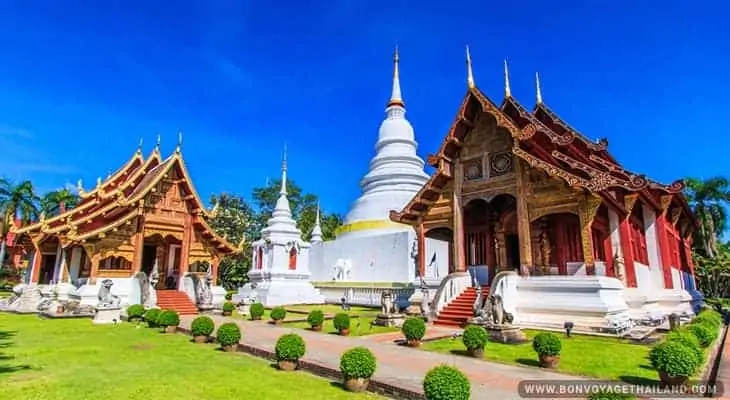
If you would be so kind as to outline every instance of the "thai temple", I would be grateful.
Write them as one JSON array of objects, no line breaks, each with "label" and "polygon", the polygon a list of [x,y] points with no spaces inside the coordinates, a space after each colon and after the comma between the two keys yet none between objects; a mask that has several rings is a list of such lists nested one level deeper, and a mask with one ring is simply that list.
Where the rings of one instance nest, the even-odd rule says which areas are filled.
[{"label": "thai temple", "polygon": [[[408,119],[401,89],[400,60],[396,49],[391,92],[367,174],[360,180],[361,194],[353,203],[335,240],[323,242],[318,213],[310,244],[304,241],[292,215],[286,189],[287,171],[285,150],[280,195],[270,220],[253,246],[249,281],[233,300],[257,300],[267,305],[341,303],[379,306],[382,293],[393,292],[402,309],[425,301],[436,325],[462,326],[474,315],[462,305],[474,301],[476,285],[486,294],[499,295],[518,326],[561,329],[566,322],[573,322],[576,332],[619,332],[638,324],[655,323],[674,313],[690,317],[703,299],[696,289],[690,243],[698,223],[682,193],[684,183],[662,184],[623,167],[609,151],[607,139],[591,140],[568,124],[547,105],[536,73],[536,103],[530,111],[512,96],[508,66],[504,63],[504,97],[498,105],[476,86],[469,49],[466,53],[466,91],[440,147],[424,160],[418,157],[415,133]],[[102,280],[114,280],[113,290],[129,305],[139,301],[137,272],[162,275],[155,289],[161,303],[175,296],[199,302],[198,285],[204,270],[215,274],[221,258],[240,250],[215,233],[207,221],[216,210],[205,210],[191,183],[180,150],[163,160],[157,147],[147,159],[138,151],[128,163],[89,192],[80,190],[83,201],[74,209],[14,231],[15,247],[30,259],[28,281],[32,285],[57,283],[64,297],[92,303]],[[223,290],[214,285],[215,303],[222,302]],[[426,164],[434,170],[429,174],[424,171]]]}]

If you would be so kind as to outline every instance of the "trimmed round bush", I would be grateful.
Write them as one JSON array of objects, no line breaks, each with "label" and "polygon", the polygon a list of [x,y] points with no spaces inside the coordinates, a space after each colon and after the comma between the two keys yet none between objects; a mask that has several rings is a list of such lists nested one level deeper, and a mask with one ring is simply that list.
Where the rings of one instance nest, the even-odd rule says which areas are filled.
[{"label": "trimmed round bush", "polygon": [[223,324],[218,328],[216,335],[216,341],[223,346],[229,346],[238,344],[242,336],[240,328],[237,324],[231,322]]},{"label": "trimmed round bush", "polygon": [[345,379],[357,378],[364,379],[370,379],[376,370],[376,358],[370,350],[364,347],[356,347],[346,351],[346,352],[341,355],[340,364],[340,369]]},{"label": "trimmed round bush", "polygon": [[667,341],[657,345],[650,351],[649,358],[653,367],[658,371],[666,373],[668,375],[678,377],[691,377],[701,367],[701,360],[698,360],[696,353],[693,349],[678,341]]},{"label": "trimmed round bush", "polygon": [[716,340],[718,336],[718,332],[712,328],[707,325],[699,324],[691,324],[686,327],[687,331],[693,335],[698,341],[700,346],[704,348],[708,347]]},{"label": "trimmed round bush", "polygon": [[470,383],[468,379],[462,372],[455,368],[447,365],[442,365],[433,368],[427,373],[424,379],[423,384],[424,393],[427,400],[470,400]]},{"label": "trimmed round bush", "polygon": [[633,400],[637,398],[634,395],[620,392],[616,392],[609,390],[603,390],[593,393],[588,396],[588,400]]},{"label": "trimmed round bush", "polygon": [[180,322],[179,316],[177,312],[173,310],[163,310],[159,315],[157,320],[157,324],[162,327],[175,326],[179,326]]},{"label": "trimmed round bush", "polygon": [[222,311],[227,313],[231,313],[235,310],[235,306],[232,302],[228,301],[224,303],[222,307]]},{"label": "trimmed round bush", "polygon": [[468,325],[464,330],[462,336],[462,340],[465,347],[470,350],[483,349],[486,345],[488,341],[488,335],[486,331],[483,327],[476,325]]},{"label": "trimmed round bush", "polygon": [[142,319],[144,317],[145,311],[144,307],[142,305],[138,304],[133,304],[135,305],[130,305],[127,309],[127,317],[129,321],[138,320]]},{"label": "trimmed round bush", "polygon": [[541,332],[536,335],[533,340],[532,346],[534,350],[538,355],[543,356],[559,356],[562,349],[562,343],[559,337],[553,333],[547,332]]},{"label": "trimmed round bush", "polygon": [[229,301],[232,300],[233,295],[237,292],[234,291],[228,291],[225,296],[225,300]]},{"label": "trimmed round bush", "polygon": [[161,310],[156,308],[152,308],[147,310],[144,314],[144,319],[147,323],[149,327],[156,327],[158,318],[161,312]]},{"label": "trimmed round bush", "polygon": [[308,314],[307,321],[309,325],[313,327],[315,326],[319,326],[323,325],[325,318],[323,311],[316,309],[318,310],[313,310]]},{"label": "trimmed round bush", "polygon": [[350,327],[350,318],[348,314],[346,313],[339,313],[334,316],[333,324],[335,329],[340,330],[349,329]]},{"label": "trimmed round bush", "polygon": [[403,334],[407,340],[414,341],[420,341],[425,336],[426,330],[426,324],[422,318],[413,317],[407,319],[403,324],[401,329]]},{"label": "trimmed round bush", "polygon": [[199,316],[192,321],[191,328],[191,332],[193,336],[207,336],[211,335],[215,328],[214,322],[211,317],[205,316]]},{"label": "trimmed round bush", "polygon": [[272,309],[270,313],[271,320],[280,321],[286,318],[286,311],[284,307],[278,306]]},{"label": "trimmed round bush", "polygon": [[265,312],[265,309],[262,303],[255,303],[250,306],[250,314],[252,318],[258,318],[262,317]]},{"label": "trimmed round bush", "polygon": [[284,334],[278,339],[275,348],[275,354],[278,361],[297,361],[304,356],[306,350],[306,346],[304,341],[298,334]]},{"label": "trimmed round bush", "polygon": [[723,319],[721,315],[717,312],[713,310],[704,310],[697,315],[692,321],[693,324],[701,324],[715,329],[719,329],[723,324]]},{"label": "trimmed round bush", "polygon": [[666,335],[665,340],[667,342],[676,342],[681,344],[685,346],[691,350],[694,354],[696,359],[701,363],[704,357],[699,341],[696,336],[691,333],[684,328],[670,332]]}]

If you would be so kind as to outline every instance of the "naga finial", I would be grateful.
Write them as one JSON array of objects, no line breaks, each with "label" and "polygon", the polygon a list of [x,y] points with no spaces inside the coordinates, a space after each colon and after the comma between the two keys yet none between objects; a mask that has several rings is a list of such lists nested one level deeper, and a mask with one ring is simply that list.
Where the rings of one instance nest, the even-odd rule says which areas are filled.
[{"label": "naga finial", "polygon": [[183,141],[183,136],[182,131],[179,131],[178,134],[178,143],[176,149],[176,153],[180,153]]},{"label": "naga finial", "polygon": [[535,73],[536,93],[536,100],[537,104],[541,104],[543,103],[541,90],[541,86],[538,72]]},{"label": "naga finial", "polygon": [[99,188],[102,186],[102,179],[101,177],[97,177],[96,185],[98,189]]},{"label": "naga finial", "polygon": [[41,211],[39,216],[39,220],[41,223],[45,222],[46,218],[46,213],[44,209],[43,211]]},{"label": "naga finial", "polygon": [[82,179],[79,179],[77,182],[77,190],[79,194],[83,194],[85,191],[83,187],[83,184]]},{"label": "naga finial", "polygon": [[219,210],[219,207],[220,201],[216,201],[214,205],[210,211],[208,213],[210,217],[216,217]]},{"label": "naga finial", "polygon": [[158,133],[157,138],[155,150],[158,151],[159,151],[161,143],[161,135],[159,134]]},{"label": "naga finial", "polygon": [[139,141],[137,150],[137,154],[141,154],[142,153],[143,139],[144,138],[140,138]]}]

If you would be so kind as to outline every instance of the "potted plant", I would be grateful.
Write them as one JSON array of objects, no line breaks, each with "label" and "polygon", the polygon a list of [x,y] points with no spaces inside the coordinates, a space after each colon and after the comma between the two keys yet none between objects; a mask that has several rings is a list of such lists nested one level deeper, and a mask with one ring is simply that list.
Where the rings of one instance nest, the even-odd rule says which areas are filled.
[{"label": "potted plant", "polygon": [[324,314],[321,310],[317,309],[313,310],[308,314],[307,321],[313,331],[321,331],[325,318]]},{"label": "potted plant", "polygon": [[340,369],[344,379],[344,385],[347,390],[353,392],[361,392],[366,391],[371,377],[373,376],[376,369],[376,359],[370,350],[364,347],[355,347],[342,354],[340,361]]},{"label": "potted plant", "polygon": [[422,318],[415,317],[411,317],[406,320],[403,325],[401,329],[404,336],[406,340],[406,344],[410,347],[419,347],[422,339],[425,335],[426,331],[426,324]]},{"label": "potted plant", "polygon": [[278,339],[275,348],[275,354],[279,369],[286,371],[292,371],[297,368],[299,359],[303,357],[306,351],[306,346],[304,341],[299,335],[291,333],[283,335]]},{"label": "potted plant", "polygon": [[698,359],[694,350],[685,344],[678,341],[665,341],[652,348],[649,354],[649,358],[654,369],[658,371],[659,377],[662,383],[666,385],[682,385],[694,374],[701,365],[701,360]]},{"label": "potted plant", "polygon": [[427,400],[469,400],[471,395],[470,390],[470,383],[468,379],[462,372],[455,368],[447,365],[443,365],[435,367],[428,371],[423,382],[423,388],[425,396]]},{"label": "potted plant", "polygon": [[237,350],[238,344],[242,337],[240,327],[235,323],[231,322],[229,323],[225,323],[221,325],[216,333],[216,341],[220,344],[223,351],[229,352],[233,352]]},{"label": "potted plant", "polygon": [[272,309],[270,313],[270,317],[273,324],[278,325],[280,324],[282,320],[286,317],[286,310],[281,306],[277,306]]},{"label": "potted plant", "polygon": [[485,347],[488,341],[488,335],[486,331],[483,327],[476,325],[469,325],[464,330],[462,336],[462,340],[470,356],[476,358],[483,358]]},{"label": "potted plant", "polygon": [[225,316],[231,316],[235,308],[234,304],[230,301],[226,301],[222,306],[222,315]]},{"label": "potted plant", "polygon": [[179,316],[177,312],[173,310],[163,310],[159,315],[157,321],[157,325],[163,328],[163,332],[168,333],[175,333],[180,322]]},{"label": "potted plant", "polygon": [[333,322],[334,328],[338,331],[339,335],[344,336],[348,336],[350,333],[350,316],[346,313],[339,313],[334,316]]},{"label": "potted plant", "polygon": [[191,327],[191,331],[195,343],[207,343],[211,334],[214,331],[215,327],[214,321],[210,317],[206,316],[199,316],[192,321]]},{"label": "potted plant", "polygon": [[144,307],[140,304],[130,305],[127,309],[127,318],[129,322],[138,322],[144,318],[145,311]]},{"label": "potted plant", "polygon": [[262,317],[265,312],[265,309],[262,303],[255,303],[250,306],[250,312],[251,320],[261,320]]},{"label": "potted plant", "polygon": [[148,327],[153,328],[158,326],[157,323],[158,318],[160,314],[161,310],[157,308],[152,308],[147,310],[144,314],[144,319],[147,324],[148,324]]},{"label": "potted plant", "polygon": [[553,333],[545,332],[541,332],[534,337],[532,345],[535,352],[538,354],[540,366],[544,368],[557,368],[560,358],[560,353],[562,349],[562,343],[559,337]]},{"label": "potted plant", "polygon": [[717,329],[712,329],[709,325],[705,324],[698,324],[692,323],[686,327],[687,331],[695,337],[698,341],[700,346],[704,348],[708,347],[717,339],[718,335]]}]

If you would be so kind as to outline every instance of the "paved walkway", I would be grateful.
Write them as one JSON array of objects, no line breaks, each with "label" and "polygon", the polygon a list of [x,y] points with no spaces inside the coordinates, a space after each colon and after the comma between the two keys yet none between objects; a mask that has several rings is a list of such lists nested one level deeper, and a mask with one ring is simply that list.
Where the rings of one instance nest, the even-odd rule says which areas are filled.
[{"label": "paved walkway", "polygon": [[719,399],[724,400],[730,400],[730,337],[728,337],[722,352],[722,356],[719,365],[717,373],[717,382],[721,382],[725,390],[724,391],[723,396]]},{"label": "paved walkway", "polygon": [[[243,336],[241,343],[269,351],[273,351],[276,340],[283,334],[295,331],[304,339],[307,345],[307,353],[303,360],[339,370],[340,355],[348,349],[357,346],[367,347],[375,354],[378,364],[374,379],[397,387],[401,387],[417,393],[422,393],[422,380],[429,369],[442,363],[454,366],[466,374],[472,383],[472,400],[498,399],[503,400],[521,399],[517,392],[518,381],[529,379],[576,379],[559,374],[532,368],[506,365],[482,361],[462,356],[456,356],[419,350],[368,339],[364,337],[342,337],[337,335],[313,332],[305,330],[271,325],[264,322],[245,321],[221,316],[211,316],[219,327],[223,322],[235,322],[242,328]],[[188,329],[195,316],[181,316],[181,328]]]}]

